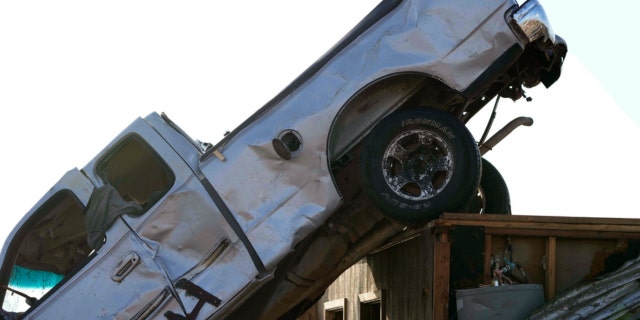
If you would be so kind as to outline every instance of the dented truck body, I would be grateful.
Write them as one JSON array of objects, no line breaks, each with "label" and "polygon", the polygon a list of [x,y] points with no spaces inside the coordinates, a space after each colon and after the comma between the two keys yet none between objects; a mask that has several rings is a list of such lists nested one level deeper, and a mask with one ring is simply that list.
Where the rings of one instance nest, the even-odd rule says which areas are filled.
[{"label": "dented truck body", "polygon": [[[385,0],[326,54],[272,100],[214,146],[192,139],[165,115],[154,113],[136,120],[83,168],[70,170],[22,219],[7,239],[2,251],[0,296],[4,318],[63,319],[168,319],[285,318],[315,298],[345,267],[392,236],[432,217],[407,216],[410,223],[376,205],[371,206],[359,183],[348,179],[356,170],[349,167],[350,159],[358,159],[364,137],[381,121],[397,111],[427,106],[463,124],[496,95],[517,99],[522,96],[521,86],[550,85],[558,78],[567,45],[553,33],[539,4],[532,0],[519,7],[514,1],[461,1]],[[405,194],[399,199],[420,200],[420,208],[429,208],[433,199],[420,192],[414,196]],[[452,170],[459,159],[446,157],[445,165]],[[438,125],[439,130],[456,140],[456,135]],[[325,256],[310,257],[306,252],[324,252]],[[348,216],[352,212],[360,213],[341,220],[338,215]],[[448,203],[434,213],[453,207]],[[443,181],[455,181],[455,173]],[[477,148],[468,154],[478,157]]]}]

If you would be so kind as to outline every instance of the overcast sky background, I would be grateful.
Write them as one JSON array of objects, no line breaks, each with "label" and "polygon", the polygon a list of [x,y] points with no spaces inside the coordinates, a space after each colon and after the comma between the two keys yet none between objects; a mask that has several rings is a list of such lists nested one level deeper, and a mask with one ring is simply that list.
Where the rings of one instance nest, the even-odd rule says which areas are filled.
[{"label": "overcast sky background", "polygon": [[[117,134],[136,118],[154,111],[165,112],[191,136],[206,141],[215,142],[275,95],[334,44],[379,2],[370,0],[278,1],[73,1],[0,1],[0,106],[2,111],[0,177],[0,195],[3,205],[0,239],[4,239],[13,226],[66,171],[74,167],[81,168]],[[569,52],[561,79],[549,90],[541,87],[528,91],[534,101],[511,103],[502,99],[493,132],[517,115],[532,116],[535,122],[533,126],[519,129],[486,156],[502,173],[510,187],[514,214],[625,217],[640,217],[636,199],[640,178],[638,145],[640,116],[634,84],[640,68],[632,55],[637,54],[636,31],[629,29],[640,4],[630,0],[618,0],[605,7],[599,2],[542,1],[556,32],[568,42]],[[480,138],[491,104],[468,125],[476,137]]]}]

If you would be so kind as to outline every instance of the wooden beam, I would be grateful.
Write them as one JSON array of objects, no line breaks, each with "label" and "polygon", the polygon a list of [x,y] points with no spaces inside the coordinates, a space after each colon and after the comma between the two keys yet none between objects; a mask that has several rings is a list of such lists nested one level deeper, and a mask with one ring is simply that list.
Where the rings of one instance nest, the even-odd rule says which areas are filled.
[{"label": "wooden beam", "polygon": [[[434,220],[432,224],[436,232],[441,229],[454,226],[476,226],[488,228],[522,229],[537,230],[556,230],[560,231],[567,230],[576,232],[579,231],[602,232],[633,233],[640,233],[640,225],[630,224],[606,224],[584,223],[586,218],[577,218],[574,220],[560,219],[556,221],[548,219],[542,219],[539,221],[522,220],[522,221],[510,218],[510,216],[504,216],[504,220],[492,219],[479,219],[471,220],[455,219],[451,220],[445,219]],[[491,215],[476,215],[478,217]],[[610,221],[613,219],[602,219]]]},{"label": "wooden beam", "polygon": [[556,289],[556,241],[556,237],[548,237],[546,247],[546,257],[545,286],[545,293],[547,301],[551,300],[555,297]]},{"label": "wooden beam", "polygon": [[447,236],[443,237],[440,237],[439,240],[434,242],[434,246],[433,291],[433,319],[449,319],[448,313],[449,293],[450,265],[450,244]]},{"label": "wooden beam", "polygon": [[484,258],[483,279],[483,283],[487,284],[492,282],[493,275],[491,267],[492,253],[492,235],[485,233],[484,242]]},{"label": "wooden beam", "polygon": [[515,228],[497,227],[486,227],[484,230],[485,234],[500,235],[534,236],[541,237],[547,237],[554,236],[558,238],[572,238],[595,239],[640,239],[640,232],[620,232],[616,231],[576,230],[538,229]]},{"label": "wooden beam", "polygon": [[[433,222],[439,221],[452,220],[468,220],[481,221],[518,222],[518,223],[525,222],[545,223],[578,224],[609,225],[623,225],[636,226],[640,227],[640,219],[630,218],[612,218],[590,217],[578,217],[556,216],[515,215],[485,214],[453,213],[445,213],[438,219]],[[453,223],[457,225],[458,223]]]}]

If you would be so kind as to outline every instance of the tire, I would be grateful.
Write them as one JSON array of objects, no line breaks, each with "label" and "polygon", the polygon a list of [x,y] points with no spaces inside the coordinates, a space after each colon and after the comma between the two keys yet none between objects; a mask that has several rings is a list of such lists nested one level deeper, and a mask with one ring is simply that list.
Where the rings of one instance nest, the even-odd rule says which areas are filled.
[{"label": "tire", "polygon": [[487,160],[483,158],[482,161],[482,174],[479,187],[477,193],[472,198],[467,205],[465,211],[472,213],[489,214],[497,214],[510,215],[511,211],[509,190],[505,181],[497,169]]},{"label": "tire", "polygon": [[456,212],[467,203],[478,187],[481,169],[479,152],[476,142],[465,126],[450,114],[440,110],[422,107],[401,110],[393,113],[376,125],[365,139],[361,158],[360,169],[364,192],[369,199],[383,214],[398,221],[412,223],[422,223],[433,219],[445,211]]}]

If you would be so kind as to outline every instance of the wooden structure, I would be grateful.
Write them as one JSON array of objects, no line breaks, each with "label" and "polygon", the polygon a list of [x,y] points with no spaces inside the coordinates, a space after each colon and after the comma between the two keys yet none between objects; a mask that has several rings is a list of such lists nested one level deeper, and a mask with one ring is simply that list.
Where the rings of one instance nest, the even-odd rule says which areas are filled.
[{"label": "wooden structure", "polygon": [[494,279],[491,261],[502,261],[506,258],[520,265],[525,272],[526,278],[518,271],[514,271],[509,278],[516,282],[528,279],[529,283],[542,284],[547,301],[563,290],[617,268],[627,260],[637,257],[640,251],[640,219],[597,218],[505,215],[446,214],[431,222],[423,233],[372,253],[346,271],[329,287],[321,300],[301,319],[310,320],[323,319],[374,320],[385,319],[450,319],[455,317],[455,291],[490,284]]}]

